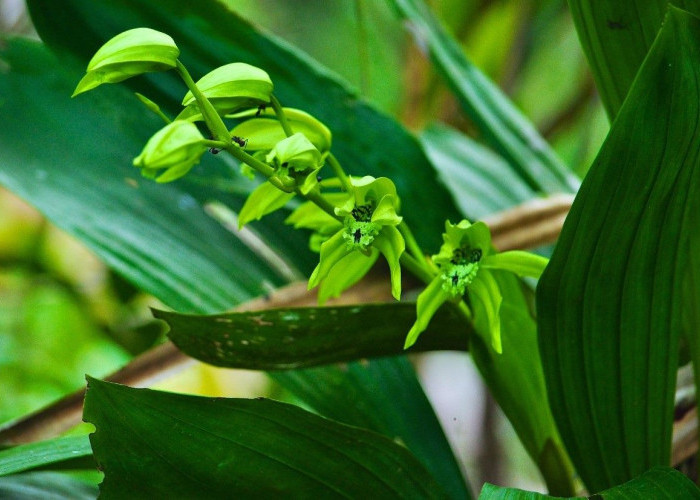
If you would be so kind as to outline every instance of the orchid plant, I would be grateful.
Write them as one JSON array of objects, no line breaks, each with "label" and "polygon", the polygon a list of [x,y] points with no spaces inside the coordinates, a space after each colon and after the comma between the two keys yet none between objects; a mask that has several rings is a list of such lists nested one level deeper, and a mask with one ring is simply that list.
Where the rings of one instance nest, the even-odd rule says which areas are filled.
[{"label": "orchid plant", "polygon": [[[426,328],[439,307],[446,302],[454,303],[495,351],[501,353],[500,322],[501,291],[491,273],[505,271],[524,277],[540,277],[548,259],[523,251],[498,252],[492,247],[489,229],[482,221],[473,224],[465,219],[454,225],[446,221],[443,246],[429,259],[416,241],[400,213],[400,197],[390,178],[348,175],[331,152],[332,136],[326,125],[304,111],[283,107],[273,93],[274,85],[265,70],[236,61],[215,69],[195,82],[179,58],[180,52],[172,37],[148,28],[136,28],[117,35],[100,48],[88,65],[87,72],[76,88],[74,96],[93,89],[104,83],[115,83],[143,73],[176,70],[188,89],[182,100],[183,110],[172,120],[162,113],[157,104],[139,94],[138,98],[167,123],[154,134],[133,162],[143,175],[162,183],[173,181],[187,174],[208,150],[215,155],[224,150],[240,162],[243,173],[252,178],[257,174],[265,179],[251,193],[241,210],[238,221],[240,227],[282,208],[296,196],[304,200],[286,220],[295,227],[313,230],[309,248],[320,253],[319,262],[309,279],[309,289],[319,287],[319,302],[339,295],[362,278],[382,255],[389,265],[392,296],[401,300],[401,267],[407,269],[427,285],[417,299],[417,319],[407,335],[404,347],[410,348]],[[326,164],[334,175],[323,180],[319,173]],[[231,129],[224,120],[238,120]]]}]

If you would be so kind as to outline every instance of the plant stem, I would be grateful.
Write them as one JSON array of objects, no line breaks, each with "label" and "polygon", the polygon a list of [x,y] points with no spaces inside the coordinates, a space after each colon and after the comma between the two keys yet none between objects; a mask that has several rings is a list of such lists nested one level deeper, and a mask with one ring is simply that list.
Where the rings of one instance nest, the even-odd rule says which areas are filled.
[{"label": "plant stem", "polygon": [[282,108],[281,104],[274,94],[270,94],[270,102],[277,117],[287,137],[291,137],[294,133],[290,126],[288,122],[285,114]]},{"label": "plant stem", "polygon": [[430,272],[421,262],[417,260],[407,252],[403,252],[400,258],[400,263],[408,270],[427,285],[432,281],[435,275]]},{"label": "plant stem", "polygon": [[352,192],[353,187],[347,175],[335,156],[331,152],[327,158],[328,164],[332,169],[334,173],[340,181],[342,189],[347,192]]},{"label": "plant stem", "polygon": [[[405,241],[409,250],[415,259],[422,263],[426,262],[425,261],[425,256],[423,252],[417,243],[408,225],[403,221],[398,225],[398,228],[404,238]],[[427,267],[424,263],[422,267]]]},{"label": "plant stem", "polygon": [[231,143],[231,137],[225,124],[209,100],[205,97],[201,91],[196,85],[186,68],[179,60],[176,60],[176,68],[180,76],[188,88],[192,93],[196,100],[200,110],[210,131],[215,139],[227,143]]}]

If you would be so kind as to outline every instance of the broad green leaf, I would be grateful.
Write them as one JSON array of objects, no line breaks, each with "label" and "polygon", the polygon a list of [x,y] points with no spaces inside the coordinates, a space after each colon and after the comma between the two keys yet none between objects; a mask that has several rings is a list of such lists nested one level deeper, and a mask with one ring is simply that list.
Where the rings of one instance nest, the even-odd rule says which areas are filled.
[{"label": "broad green leaf", "polygon": [[[599,500],[623,500],[652,499],[656,500],[695,499],[700,498],[700,489],[687,477],[675,469],[664,467],[656,467],[623,484],[611,488],[589,498]],[[511,488],[505,488],[486,483],[483,487],[478,500],[553,500],[562,498]],[[578,498],[583,497],[569,497],[569,499]]]},{"label": "broad green leaf", "polygon": [[94,500],[98,494],[98,488],[94,486],[62,474],[54,472],[31,472],[16,475],[0,477],[0,498],[16,500],[34,500],[38,499],[47,500]]},{"label": "broad green leaf", "polygon": [[314,498],[342,497],[351,498],[446,498],[440,486],[410,452],[386,437],[325,419],[290,405],[267,400],[207,398],[125,387],[89,378],[85,407],[85,419],[95,425],[96,431],[90,438],[97,462],[106,475],[101,488],[101,498],[160,498],[176,492],[182,498],[222,497],[263,498],[292,495]]},{"label": "broad green leaf", "polygon": [[[611,120],[616,116],[631,86],[633,81],[661,26],[669,4],[669,0],[569,0],[569,6],[583,48],[586,54],[603,103]],[[671,4],[700,15],[700,4],[695,0],[672,0]]]},{"label": "broad green leaf", "polygon": [[[376,360],[355,362],[333,367],[298,370],[286,373],[272,372],[271,377],[301,398],[313,409],[325,416],[351,425],[373,430],[404,444],[422,463],[453,499],[470,499],[472,495],[460,472],[460,468],[441,429],[440,424],[416,377],[410,362],[404,357],[393,357]],[[386,398],[391,398],[393,404],[387,405]]]},{"label": "broad green leaf", "polygon": [[462,213],[471,220],[479,220],[485,216],[514,206],[537,197],[537,191],[531,188],[510,166],[503,158],[491,150],[457,131],[446,126],[434,125],[422,132],[420,138],[428,156],[438,172],[439,178],[452,194]]},{"label": "broad green leaf", "polygon": [[[415,319],[415,303],[391,303],[337,307],[277,309],[206,316],[185,315],[154,310],[155,317],[166,321],[170,328],[168,335],[178,348],[192,357],[217,366],[263,370],[275,370],[308,367],[367,358],[402,354],[404,337]],[[466,350],[471,331],[454,308],[445,307],[436,315],[415,349],[419,351],[438,350]]]},{"label": "broad green leaf", "polygon": [[581,188],[565,224],[558,245],[538,287],[539,342],[551,405],[562,437],[578,471],[592,493],[633,478],[653,466],[669,464],[679,338],[684,308],[698,308],[698,303],[682,302],[682,284],[689,267],[689,236],[697,232],[697,214],[700,197],[700,139],[697,133],[700,96],[700,68],[695,63],[700,57],[700,20],[682,11],[672,8],[616,119],[606,141]]},{"label": "broad green leaf", "polygon": [[460,46],[439,23],[423,0],[391,0],[400,16],[406,20],[420,47],[425,47],[437,69],[452,89],[466,113],[473,121],[487,142],[508,161],[512,168],[535,190],[547,192],[574,192],[580,183],[559,159],[533,126],[498,88],[465,57]]},{"label": "broad green leaf", "polygon": [[[48,0],[30,0],[28,4],[33,20],[42,39],[54,49],[63,52],[68,51],[86,60],[90,58],[95,50],[115,33],[137,26],[147,26],[171,35],[182,52],[180,58],[196,79],[223,64],[242,62],[262,68],[270,75],[277,95],[283,105],[300,109],[311,114],[325,124],[333,134],[333,152],[351,176],[371,175],[391,177],[395,182],[410,224],[421,244],[439,242],[439,228],[445,218],[455,217],[456,209],[446,191],[436,180],[434,171],[415,138],[397,123],[357,98],[336,76],[292,47],[254,30],[250,24],[217,1],[191,3],[181,0],[116,0],[107,5],[89,0],[68,0],[59,4]],[[162,108],[176,114],[185,88],[175,75],[170,73],[151,76],[137,90],[158,103]],[[275,233],[268,224],[262,224],[267,230],[262,234]]]},{"label": "broad green leaf", "polygon": [[[74,464],[79,460],[92,455],[87,435],[79,436],[64,437],[17,446],[6,449],[0,451],[0,476],[9,475],[42,467],[43,468],[60,466],[65,463]],[[85,463],[89,469],[91,459]]]}]

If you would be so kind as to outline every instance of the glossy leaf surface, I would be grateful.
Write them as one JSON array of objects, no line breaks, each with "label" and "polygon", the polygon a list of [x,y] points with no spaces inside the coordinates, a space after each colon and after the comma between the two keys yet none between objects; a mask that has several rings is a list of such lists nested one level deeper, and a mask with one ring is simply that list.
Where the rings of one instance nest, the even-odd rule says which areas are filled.
[{"label": "glossy leaf surface", "polygon": [[[169,337],[182,351],[195,358],[217,366],[263,370],[291,369],[343,362],[364,358],[403,354],[403,338],[415,319],[415,303],[393,303],[340,307],[277,309],[208,316],[190,316],[154,310],[155,317],[166,321],[170,327]],[[466,350],[471,331],[453,308],[445,307],[435,317],[416,350]]]},{"label": "glossy leaf surface", "polygon": [[97,461],[106,476],[101,488],[102,498],[155,498],[175,492],[182,497],[272,497],[291,493],[308,497],[445,498],[440,486],[405,448],[380,435],[333,422],[290,405],[262,399],[251,400],[195,397],[127,387],[89,379],[84,418],[96,426],[96,432],[90,437]]},{"label": "glossy leaf surface", "polygon": [[[70,462],[75,463],[79,460],[92,455],[88,436],[78,436],[64,437],[17,446],[0,451],[0,476],[8,475],[43,467],[61,466],[61,463]],[[91,463],[91,459],[84,461],[89,469]]]},{"label": "glossy leaf surface", "polygon": [[700,73],[696,62],[700,56],[700,20],[677,9],[672,9],[571,209],[557,247],[538,287],[539,341],[551,405],[563,439],[588,490],[594,493],[635,477],[653,466],[669,464],[678,350],[683,308],[698,309],[698,303],[682,302],[682,287],[689,263],[689,235],[696,233],[700,180],[700,138],[697,134],[700,96]]}]

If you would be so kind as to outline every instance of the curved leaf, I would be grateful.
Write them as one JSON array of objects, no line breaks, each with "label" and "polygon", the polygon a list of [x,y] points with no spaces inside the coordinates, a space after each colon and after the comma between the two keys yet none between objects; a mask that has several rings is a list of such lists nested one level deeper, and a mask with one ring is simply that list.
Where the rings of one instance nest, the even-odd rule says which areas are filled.
[{"label": "curved leaf", "polygon": [[[87,435],[79,436],[64,437],[17,446],[0,451],[0,476],[21,472],[38,468],[62,466],[66,462],[73,463],[85,457],[90,457],[92,453]],[[86,462],[89,469],[91,458]]]},{"label": "curved leaf", "polygon": [[[569,0],[570,9],[583,48],[586,54],[603,103],[611,120],[616,116],[631,86],[633,81],[661,26],[669,4],[669,0]],[[700,4],[694,0],[674,0],[671,4],[686,9],[696,15],[700,14]]]},{"label": "curved leaf", "polygon": [[406,20],[419,46],[425,47],[437,69],[447,81],[467,114],[474,122],[488,143],[507,160],[514,170],[535,190],[547,192],[575,192],[579,184],[578,179],[560,160],[534,127],[499,89],[465,57],[461,48],[439,23],[423,0],[391,0],[401,16]]},{"label": "curved leaf", "polygon": [[[300,370],[284,373],[272,372],[271,377],[300,398],[313,409],[325,416],[351,425],[373,430],[404,444],[422,463],[452,499],[471,499],[472,494],[463,477],[458,464],[431,405],[422,390],[411,363],[404,356],[349,363],[338,366]],[[387,398],[391,398],[391,404],[387,406]]]},{"label": "curved leaf", "polygon": [[175,492],[182,498],[223,497],[261,498],[293,495],[306,497],[445,498],[440,486],[406,449],[385,437],[328,420],[290,405],[262,399],[251,400],[195,397],[126,387],[89,378],[84,417],[96,426],[96,432],[90,436],[96,459],[106,476],[100,487],[102,498],[150,498],[167,496]]},{"label": "curved leaf", "polygon": [[579,473],[592,493],[630,479],[653,466],[669,464],[677,363],[682,308],[698,308],[699,304],[681,303],[682,284],[689,262],[689,235],[696,233],[700,181],[699,134],[700,70],[695,62],[700,58],[700,20],[677,9],[672,9],[574,203],[550,263],[538,284],[539,341],[552,409],[563,439]]},{"label": "curved leaf", "polygon": [[[206,316],[192,316],[154,310],[155,317],[166,321],[170,327],[168,336],[179,349],[197,359],[217,366],[263,370],[293,369],[381,356],[403,354],[403,341],[415,318],[415,303],[392,303],[338,307],[277,309]],[[445,307],[434,317],[428,330],[417,345],[416,350],[466,350],[471,331],[453,308]]]}]

